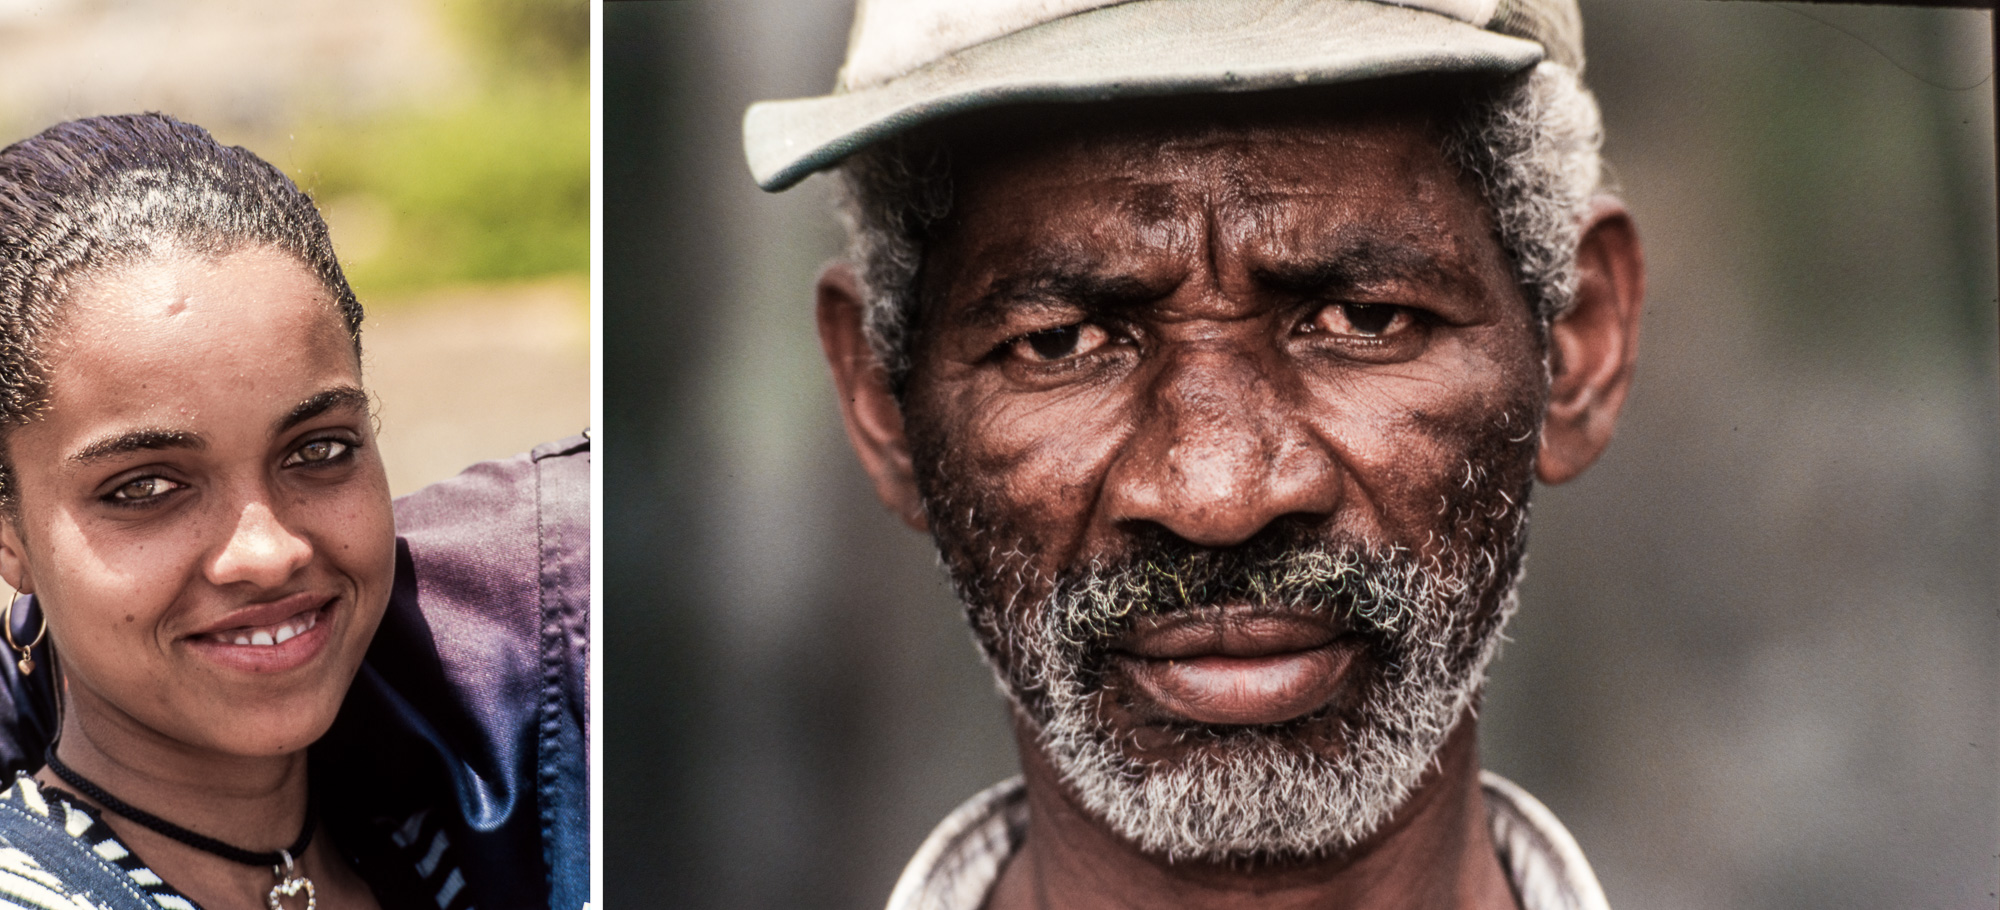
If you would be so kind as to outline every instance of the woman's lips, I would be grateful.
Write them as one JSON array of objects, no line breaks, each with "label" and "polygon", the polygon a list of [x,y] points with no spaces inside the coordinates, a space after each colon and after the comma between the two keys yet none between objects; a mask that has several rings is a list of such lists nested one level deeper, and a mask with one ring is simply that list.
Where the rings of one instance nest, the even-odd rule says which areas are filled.
[{"label": "woman's lips", "polygon": [[254,627],[239,627],[224,632],[214,633],[207,637],[220,643],[242,646],[271,646],[284,643],[299,634],[315,628],[322,610],[313,609],[276,624]]},{"label": "woman's lips", "polygon": [[1356,649],[1337,639],[1336,631],[1325,617],[1223,613],[1156,621],[1122,639],[1112,654],[1115,665],[1161,708],[1194,722],[1227,725],[1277,724],[1309,714],[1330,702],[1340,689]]},{"label": "woman's lips", "polygon": [[287,598],[279,602],[250,608],[233,615],[222,625],[181,639],[199,654],[225,667],[255,673],[273,673],[285,671],[308,663],[323,650],[331,635],[330,616],[337,598],[316,602],[302,598]]}]

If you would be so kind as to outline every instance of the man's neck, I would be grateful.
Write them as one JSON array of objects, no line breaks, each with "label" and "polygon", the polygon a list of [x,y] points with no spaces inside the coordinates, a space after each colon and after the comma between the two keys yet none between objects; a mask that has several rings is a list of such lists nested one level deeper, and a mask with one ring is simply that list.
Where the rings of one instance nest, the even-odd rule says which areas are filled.
[{"label": "man's neck", "polygon": [[1080,809],[1028,733],[1021,748],[1030,819],[1023,845],[1002,871],[986,910],[1094,910],[1106,908],[1339,908],[1346,910],[1429,907],[1463,910],[1516,910],[1517,904],[1495,850],[1479,780],[1475,725],[1469,716],[1453,731],[1407,802],[1374,835],[1344,855],[1310,862],[1250,865],[1186,861],[1173,863],[1141,852]]}]

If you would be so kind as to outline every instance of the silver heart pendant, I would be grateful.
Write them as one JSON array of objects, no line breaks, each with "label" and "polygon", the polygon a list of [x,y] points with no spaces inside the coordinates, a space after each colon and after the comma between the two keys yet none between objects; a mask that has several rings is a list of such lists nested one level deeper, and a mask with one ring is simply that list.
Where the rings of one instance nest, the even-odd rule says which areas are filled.
[{"label": "silver heart pendant", "polygon": [[291,877],[273,886],[267,894],[267,904],[270,910],[286,910],[281,901],[281,897],[293,897],[303,892],[308,900],[303,910],[316,910],[316,889],[309,879],[295,874]]}]

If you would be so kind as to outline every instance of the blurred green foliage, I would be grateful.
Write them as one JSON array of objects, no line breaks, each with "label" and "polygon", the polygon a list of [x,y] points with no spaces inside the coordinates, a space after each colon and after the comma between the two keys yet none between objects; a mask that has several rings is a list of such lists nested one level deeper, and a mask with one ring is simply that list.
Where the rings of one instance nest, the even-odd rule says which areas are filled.
[{"label": "blurred green foliage", "polygon": [[445,284],[515,280],[587,272],[589,249],[589,163],[588,9],[584,0],[439,0],[441,19],[464,44],[472,61],[472,90],[441,102],[394,109],[357,122],[330,124],[297,134],[294,175],[326,212],[349,279],[363,299],[405,296]]},{"label": "blurred green foliage", "polygon": [[587,0],[439,0],[450,21],[472,40],[488,65],[515,72],[525,69],[560,71],[587,79],[589,28]]}]

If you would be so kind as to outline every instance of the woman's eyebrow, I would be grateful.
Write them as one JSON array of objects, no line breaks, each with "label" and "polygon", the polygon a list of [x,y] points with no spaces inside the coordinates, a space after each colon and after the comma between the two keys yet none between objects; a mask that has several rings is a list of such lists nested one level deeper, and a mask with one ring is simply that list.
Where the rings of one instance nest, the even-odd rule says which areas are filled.
[{"label": "woman's eyebrow", "polygon": [[132,452],[146,450],[181,449],[204,449],[207,443],[199,434],[181,430],[157,429],[137,429],[97,440],[83,447],[67,459],[73,464],[85,465]]},{"label": "woman's eyebrow", "polygon": [[275,433],[282,433],[304,422],[336,408],[349,408],[366,412],[368,405],[368,395],[359,388],[351,386],[340,386],[317,393],[296,406],[275,425]]}]

